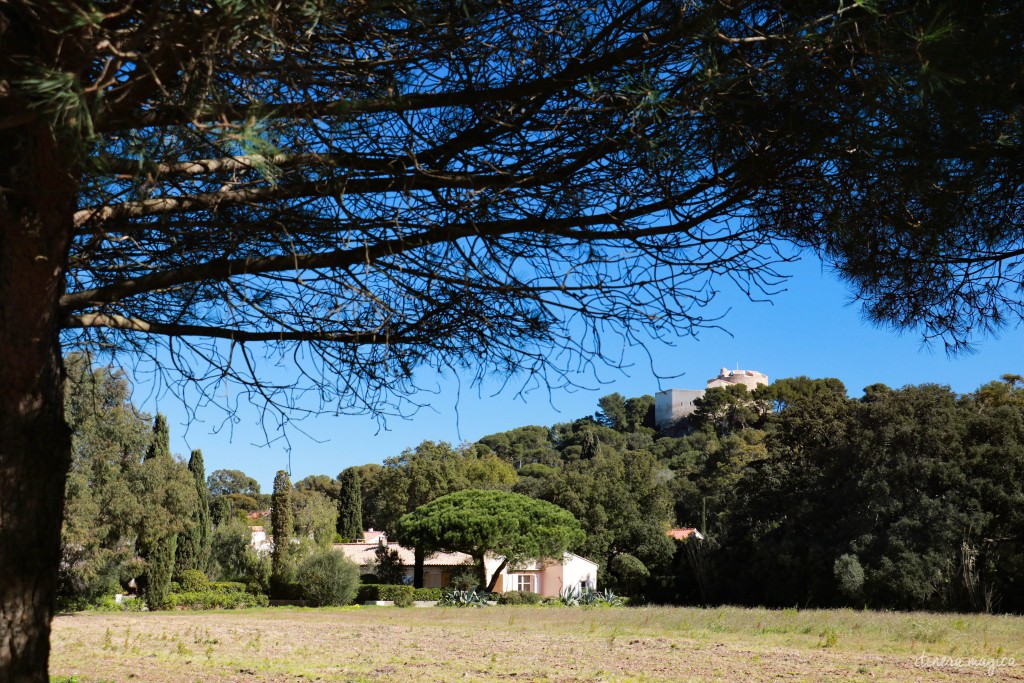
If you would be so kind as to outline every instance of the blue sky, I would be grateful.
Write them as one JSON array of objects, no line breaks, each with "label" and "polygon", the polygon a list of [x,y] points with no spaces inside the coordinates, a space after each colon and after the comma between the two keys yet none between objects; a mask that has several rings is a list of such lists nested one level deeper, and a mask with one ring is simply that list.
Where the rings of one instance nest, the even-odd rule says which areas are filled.
[{"label": "blue sky", "polygon": [[[378,462],[424,440],[459,442],[529,424],[550,425],[594,413],[598,397],[616,391],[628,397],[670,388],[700,388],[723,367],[753,369],[766,373],[771,380],[802,375],[840,378],[854,398],[869,384],[883,383],[893,387],[925,383],[945,384],[964,394],[1008,372],[1024,374],[1024,328],[1007,329],[997,338],[977,339],[975,353],[949,358],[941,346],[922,347],[919,336],[876,328],[867,323],[846,289],[812,257],[788,268],[793,275],[785,291],[774,296],[769,303],[753,303],[731,292],[724,292],[715,310],[726,313],[721,325],[729,332],[709,329],[696,338],[679,338],[673,346],[657,346],[626,350],[627,372],[602,371],[599,384],[593,377],[580,376],[578,382],[593,390],[557,391],[535,390],[523,397],[515,397],[516,382],[495,396],[501,385],[498,381],[476,389],[458,377],[421,374],[419,383],[436,391],[421,398],[430,404],[409,420],[388,420],[387,430],[380,430],[373,418],[325,415],[300,424],[309,437],[295,431],[289,435],[292,481],[311,474],[335,475],[350,465]],[[276,470],[289,466],[289,448],[281,440],[267,447],[256,410],[241,412],[232,432],[210,433],[225,417],[215,411],[200,414],[201,421],[187,425],[186,412],[174,397],[153,398],[151,388],[137,381],[135,395],[142,409],[167,413],[172,429],[172,451],[185,455],[193,448],[202,448],[208,472],[217,469],[240,469],[259,480],[268,492]]]}]

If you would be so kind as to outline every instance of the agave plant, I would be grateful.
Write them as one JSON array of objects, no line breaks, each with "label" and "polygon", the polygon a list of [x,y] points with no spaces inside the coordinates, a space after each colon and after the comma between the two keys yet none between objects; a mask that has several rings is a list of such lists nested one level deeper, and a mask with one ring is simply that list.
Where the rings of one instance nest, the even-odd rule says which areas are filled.
[{"label": "agave plant", "polygon": [[571,585],[571,586],[564,588],[560,591],[559,598],[560,602],[565,606],[576,606],[580,605],[581,591],[578,586]]},{"label": "agave plant", "polygon": [[479,592],[475,590],[452,590],[444,592],[441,598],[438,602],[438,606],[463,607],[482,607],[488,604],[489,593],[483,592]]},{"label": "agave plant", "polygon": [[604,603],[613,606],[621,606],[625,604],[623,599],[612,591],[606,588],[601,594],[601,597]]},{"label": "agave plant", "polygon": [[609,589],[603,591],[599,591],[589,588],[581,588],[577,586],[570,586],[560,591],[559,600],[564,606],[596,606],[601,605],[620,606],[624,605],[624,600]]}]

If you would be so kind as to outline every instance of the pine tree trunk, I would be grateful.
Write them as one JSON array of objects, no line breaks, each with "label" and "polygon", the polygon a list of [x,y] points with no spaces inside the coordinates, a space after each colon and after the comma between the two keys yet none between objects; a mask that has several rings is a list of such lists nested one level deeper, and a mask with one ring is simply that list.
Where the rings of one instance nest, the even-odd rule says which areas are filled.
[{"label": "pine tree trunk", "polygon": [[64,417],[58,302],[63,290],[75,195],[66,148],[53,139],[47,126],[41,124],[0,134],[0,153],[6,157],[0,165],[0,683],[47,683],[50,625],[54,610],[66,476],[70,461],[71,441]]},{"label": "pine tree trunk", "polygon": [[413,583],[413,588],[424,588],[424,571],[426,552],[421,546],[416,546],[414,549],[414,560]]}]

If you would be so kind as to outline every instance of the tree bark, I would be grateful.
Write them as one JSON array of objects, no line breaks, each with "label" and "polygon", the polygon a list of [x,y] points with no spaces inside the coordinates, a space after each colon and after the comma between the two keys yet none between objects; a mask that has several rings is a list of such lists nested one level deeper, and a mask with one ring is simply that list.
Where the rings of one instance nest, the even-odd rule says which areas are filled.
[{"label": "tree bark", "polygon": [[50,626],[55,604],[65,484],[71,453],[70,435],[64,418],[59,303],[63,290],[75,198],[73,145],[55,139],[49,125],[41,123],[0,134],[0,147],[6,157],[0,168],[0,683],[47,683]]},{"label": "tree bark", "polygon": [[419,545],[414,548],[414,560],[413,583],[413,588],[424,588],[424,570],[426,553],[423,547]]},{"label": "tree bark", "polygon": [[[484,578],[486,582],[486,591],[489,593],[493,593],[501,573],[508,564],[508,560],[506,557],[495,570],[489,579],[489,581],[485,569],[484,574]],[[505,590],[510,590],[507,586]]]}]

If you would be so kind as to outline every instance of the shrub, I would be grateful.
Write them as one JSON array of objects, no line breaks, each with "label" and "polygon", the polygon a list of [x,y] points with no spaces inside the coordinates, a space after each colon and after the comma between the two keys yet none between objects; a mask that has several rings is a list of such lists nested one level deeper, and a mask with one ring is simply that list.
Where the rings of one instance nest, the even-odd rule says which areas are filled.
[{"label": "shrub", "polygon": [[845,597],[855,600],[862,597],[865,577],[863,568],[856,555],[844,554],[835,560],[833,567],[833,573],[840,591]]},{"label": "shrub", "polygon": [[413,599],[416,601],[438,601],[441,599],[443,591],[439,588],[417,588],[413,590]]},{"label": "shrub", "polygon": [[262,594],[255,595],[241,591],[223,592],[211,590],[199,591],[175,593],[170,594],[169,599],[171,608],[198,609],[208,610],[217,609],[238,609],[267,606],[269,602],[267,596]]},{"label": "shrub", "polygon": [[103,612],[142,612],[145,608],[145,603],[143,599],[136,597],[124,597],[119,604],[114,596],[108,595],[99,599],[87,608],[91,610]]},{"label": "shrub", "polygon": [[209,589],[210,583],[205,574],[201,571],[194,569],[190,569],[182,572],[179,578],[179,590],[174,592],[181,592],[185,593],[192,592],[202,592]]},{"label": "shrub", "polygon": [[389,600],[394,602],[395,606],[400,607],[408,607],[412,605],[414,598],[414,588],[410,586],[389,584],[390,585],[382,585],[380,590],[381,600]]},{"label": "shrub", "polygon": [[[396,606],[405,607],[410,606],[415,599],[434,599],[432,598],[414,598],[416,589],[407,585],[381,584],[365,584],[360,586],[356,595],[356,601],[361,603],[371,601],[393,601]],[[418,589],[422,590],[437,590],[435,589]]]},{"label": "shrub", "polygon": [[[423,599],[423,600],[440,599],[432,597],[416,597],[417,591],[439,591],[439,589],[415,589],[411,586],[405,585],[383,584],[365,584],[359,587],[356,596],[356,601],[360,603],[374,601],[392,601],[396,606],[403,607],[410,606],[414,600]],[[424,594],[434,595],[434,592]]]},{"label": "shrub", "polygon": [[363,583],[358,587],[355,599],[356,603],[361,604],[366,602],[379,600],[379,590],[380,584],[370,583]]},{"label": "shrub", "polygon": [[610,569],[612,574],[619,579],[621,583],[627,586],[634,586],[642,582],[649,577],[650,574],[648,569],[644,563],[633,555],[626,553],[622,553],[615,556],[610,563]]},{"label": "shrub", "polygon": [[258,584],[247,585],[240,582],[209,582],[207,590],[219,593],[262,593],[262,590],[249,590],[254,587],[258,589]]},{"label": "shrub", "polygon": [[479,574],[472,570],[466,570],[452,577],[449,583],[449,588],[454,590],[469,591],[474,590],[479,587],[480,579]]},{"label": "shrub", "polygon": [[610,590],[598,591],[588,588],[581,588],[577,586],[569,586],[561,591],[558,600],[563,606],[622,606],[626,604],[624,599],[618,596]]},{"label": "shrub", "polygon": [[302,596],[310,606],[344,605],[351,603],[356,594],[359,583],[359,567],[339,553],[332,551],[319,551],[304,559],[298,570],[297,577]]},{"label": "shrub", "polygon": [[438,603],[439,606],[450,607],[482,607],[487,606],[491,595],[485,592],[457,590],[449,590],[444,591],[441,599]]},{"label": "shrub", "polygon": [[504,605],[511,605],[538,604],[542,601],[542,596],[536,593],[525,591],[507,591],[498,598],[498,603]]},{"label": "shrub", "polygon": [[376,572],[379,584],[393,584],[400,585],[406,580],[405,568],[402,563],[399,553],[396,549],[380,544],[375,551],[375,562]]}]

